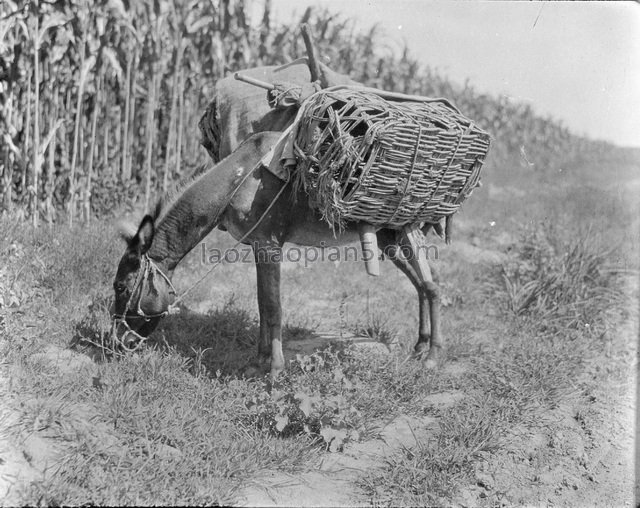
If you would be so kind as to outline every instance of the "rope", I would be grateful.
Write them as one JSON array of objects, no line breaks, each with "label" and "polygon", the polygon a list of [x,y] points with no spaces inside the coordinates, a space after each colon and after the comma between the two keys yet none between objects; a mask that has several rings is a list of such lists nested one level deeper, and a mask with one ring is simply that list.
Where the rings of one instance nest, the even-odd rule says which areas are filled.
[{"label": "rope", "polygon": [[[253,226],[233,245],[232,250],[236,248],[240,245],[254,232],[264,219],[282,194],[291,180],[287,180],[278,192],[274,198]],[[216,268],[224,261],[221,259],[214,263],[210,269],[198,280],[179,295],[169,307],[167,311],[170,314],[184,298],[189,293],[196,287]]]},{"label": "rope", "polygon": [[141,309],[140,304],[142,297],[145,282],[153,278],[153,275],[159,273],[161,277],[165,279],[170,288],[170,292],[176,295],[177,293],[171,281],[165,273],[151,260],[146,253],[141,258],[144,268],[139,270],[129,298],[122,314],[114,314],[113,317],[117,319],[122,319],[126,317],[133,301],[133,297],[140,286],[140,292],[137,303],[136,315],[148,321],[152,318],[163,317],[167,314],[167,311],[154,314],[147,314]]},{"label": "rope", "polygon": [[299,106],[301,94],[301,87],[292,85],[287,88],[285,88],[279,85],[275,85],[274,89],[268,92],[268,103],[273,108],[284,108],[292,106]]},{"label": "rope", "polygon": [[[111,338],[112,347],[105,346],[103,337],[100,345],[90,340],[92,344],[116,355],[126,353],[134,352],[141,348],[147,337],[142,336],[130,327],[126,320],[127,314],[131,308],[134,296],[139,289],[140,292],[138,297],[136,313],[138,317],[148,321],[154,318],[167,316],[168,310],[157,314],[147,314],[142,310],[140,306],[144,289],[144,282],[153,279],[154,275],[159,273],[161,277],[165,279],[170,288],[170,293],[177,294],[176,290],[167,275],[151,260],[147,254],[144,254],[141,259],[142,265],[135,282],[129,298],[122,314],[113,314],[114,326],[112,329]],[[116,327],[124,326],[126,329],[123,335],[118,338]],[[130,333],[135,336],[135,340],[126,340]],[[129,346],[133,343],[133,347]]]}]

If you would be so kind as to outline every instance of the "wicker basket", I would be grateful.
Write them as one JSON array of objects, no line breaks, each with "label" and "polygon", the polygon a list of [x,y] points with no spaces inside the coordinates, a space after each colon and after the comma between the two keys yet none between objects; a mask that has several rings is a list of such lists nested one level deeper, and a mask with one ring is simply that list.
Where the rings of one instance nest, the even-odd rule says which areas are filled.
[{"label": "wicker basket", "polygon": [[461,114],[446,100],[402,101],[388,101],[373,93],[344,88],[337,90],[326,89],[313,95],[303,105],[294,134],[298,165],[295,175],[296,184],[302,186],[309,196],[311,206],[319,210],[332,227],[342,228],[345,221],[363,221],[379,227],[400,228],[405,225],[419,222],[436,223],[442,218],[455,213],[479,182],[480,170],[490,145],[490,136]]}]

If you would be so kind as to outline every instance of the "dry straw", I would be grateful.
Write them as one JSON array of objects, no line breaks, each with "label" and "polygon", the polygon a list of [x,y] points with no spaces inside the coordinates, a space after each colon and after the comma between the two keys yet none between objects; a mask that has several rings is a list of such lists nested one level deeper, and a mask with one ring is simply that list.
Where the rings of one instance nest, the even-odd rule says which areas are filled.
[{"label": "dry straw", "polygon": [[490,146],[490,136],[462,114],[445,99],[426,99],[419,101],[387,101],[375,93],[342,87],[318,92],[305,101],[295,131],[295,147],[298,165],[295,175],[296,184],[303,187],[309,196],[311,206],[318,210],[332,227],[342,228],[345,221],[364,221],[379,227],[400,228],[405,225],[422,222],[433,223],[456,212],[462,203],[479,183],[480,170]]}]

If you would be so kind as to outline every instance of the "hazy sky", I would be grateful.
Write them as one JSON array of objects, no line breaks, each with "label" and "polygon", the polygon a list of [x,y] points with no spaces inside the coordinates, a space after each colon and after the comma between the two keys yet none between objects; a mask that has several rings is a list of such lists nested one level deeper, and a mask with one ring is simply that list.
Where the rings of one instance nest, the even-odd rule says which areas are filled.
[{"label": "hazy sky", "polygon": [[529,102],[539,113],[561,119],[575,132],[625,145],[640,146],[640,5],[629,2],[508,2],[404,0],[273,0],[272,8],[275,19],[282,22],[291,21],[295,12],[297,20],[309,4],[324,7],[355,20],[356,26],[367,29],[378,22],[386,43],[399,48],[406,42],[415,57],[461,84],[467,77],[478,91],[507,95],[515,100]]}]

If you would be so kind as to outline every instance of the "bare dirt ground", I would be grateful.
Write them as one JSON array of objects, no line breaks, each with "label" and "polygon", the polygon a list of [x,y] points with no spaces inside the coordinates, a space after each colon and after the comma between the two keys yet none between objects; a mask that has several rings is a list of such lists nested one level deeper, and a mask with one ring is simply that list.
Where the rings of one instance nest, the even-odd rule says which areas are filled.
[{"label": "bare dirt ground", "polygon": [[[347,443],[340,452],[326,454],[310,471],[297,475],[287,474],[275,471],[265,471],[239,492],[238,501],[239,506],[371,506],[371,501],[361,488],[365,474],[384,467],[387,460],[400,450],[414,448],[437,438],[439,426],[435,418],[424,417],[420,418],[403,415],[386,422],[379,422],[376,430],[377,436],[373,439]],[[426,396],[420,403],[448,407],[465,396],[461,392],[451,391]],[[373,347],[378,351],[379,343],[360,342],[361,347]],[[462,369],[454,368],[455,375],[462,375]],[[300,347],[295,347],[294,351],[300,351]]]},{"label": "bare dirt ground", "polygon": [[[479,506],[493,499],[504,505],[605,506],[632,506],[634,502],[634,439],[635,401],[630,397],[613,407],[606,407],[608,401],[603,401],[602,415],[609,409],[610,418],[600,420],[586,433],[571,415],[571,408],[559,408],[547,417],[554,422],[555,433],[546,432],[543,425],[538,433],[532,434],[513,428],[512,444],[494,456],[489,456],[477,466],[476,483],[466,487],[454,502],[460,506]],[[257,475],[237,493],[237,506],[370,506],[371,500],[361,488],[367,474],[385,465],[387,460],[399,451],[428,445],[438,435],[438,422],[435,418],[400,416],[388,422],[380,422],[378,435],[374,439],[347,443],[342,451],[327,454],[307,472],[293,474],[277,471],[264,471]],[[64,443],[47,436],[34,421],[32,432],[17,437],[10,432],[20,417],[20,402],[9,396],[3,385],[0,445],[0,498],[3,506],[16,506],[20,490],[31,481],[42,478],[55,463]],[[41,354],[44,361],[55,362],[61,366],[61,372],[72,375],[80,370],[88,375],[86,357],[68,351],[51,349]],[[427,395],[418,403],[446,407],[472,394],[451,391]],[[311,353],[319,346],[308,342],[304,344],[292,344],[288,351],[291,356],[303,352]],[[464,376],[466,366],[454,363],[442,367],[447,375]],[[93,416],[89,409],[75,408],[76,416],[90,422]],[[93,428],[92,433],[99,439],[109,441],[108,431]],[[371,347],[381,352],[380,344],[363,341],[361,347]],[[380,501],[393,505],[393,499],[385,499],[385,492],[380,492]],[[7,384],[6,372],[1,383]],[[328,335],[327,341],[336,339]]]},{"label": "bare dirt ground", "polygon": [[[635,379],[629,379],[619,386],[602,386],[595,394],[591,410],[586,414],[569,402],[547,413],[536,428],[512,428],[504,438],[504,446],[494,453],[486,453],[476,465],[474,482],[462,488],[456,499],[442,499],[443,503],[458,506],[537,506],[634,506],[635,394]],[[239,506],[351,506],[394,505],[394,500],[385,491],[367,483],[371,473],[384,468],[394,456],[419,447],[430,447],[437,439],[440,429],[438,418],[400,415],[387,421],[374,422],[372,436],[358,441],[348,441],[341,450],[323,455],[299,474],[266,469],[255,475],[236,492],[235,504]],[[2,506],[17,505],[21,491],[32,481],[41,479],[50,474],[69,442],[49,432],[50,424],[42,425],[37,419],[25,426],[23,411],[25,404],[39,404],[37,399],[21,400],[10,393],[11,369],[21,368],[4,364],[0,368],[0,497]],[[289,341],[286,345],[286,359],[315,352],[332,342],[340,341],[365,350],[374,355],[390,355],[394,348],[369,339],[327,332],[318,332],[316,337]],[[67,349],[51,346],[36,354],[42,365],[55,366],[62,377],[81,376],[88,385],[95,383],[97,366],[90,358]],[[74,418],[91,438],[100,441],[105,448],[121,446],[104,424],[96,424],[97,416],[90,407],[69,407],[64,410]],[[481,398],[482,393],[454,389],[425,395],[414,403],[446,410],[466,398]],[[462,243],[457,247],[459,255],[474,263],[499,263],[503,256],[502,252],[485,250],[472,243]],[[440,366],[440,374],[454,380],[464,378],[473,366],[453,358]],[[634,327],[619,331],[618,341],[626,343],[629,350],[635,350]],[[474,330],[474,339],[479,348],[492,342],[490,334]],[[203,301],[200,306],[215,306],[213,301]],[[167,453],[178,453],[167,446]]]},{"label": "bare dirt ground", "polygon": [[[598,420],[586,431],[574,418],[575,410],[570,407],[560,407],[547,415],[538,432],[514,428],[510,436],[505,436],[510,444],[497,454],[488,456],[476,466],[476,483],[468,486],[453,502],[458,506],[471,507],[483,505],[530,506],[634,506],[635,399],[630,396],[612,406],[611,401],[602,401]],[[342,452],[325,455],[310,472],[294,475],[273,471],[265,471],[242,489],[237,497],[239,506],[371,506],[371,499],[360,489],[367,473],[384,466],[390,458],[401,451],[429,445],[438,436],[438,419],[401,416],[389,422],[379,422],[379,433],[376,438],[357,443],[347,443]],[[416,403],[446,408],[465,398],[483,395],[456,391],[448,391],[428,395]],[[464,376],[468,367],[456,361],[442,367],[443,373],[450,376]],[[290,344],[289,353],[313,352],[314,344]],[[394,505],[393,501],[380,490],[378,503]],[[361,347],[371,347],[381,352],[380,344],[363,341]]]},{"label": "bare dirt ground", "polygon": [[[514,427],[504,438],[505,447],[495,453],[487,454],[476,466],[475,482],[467,486],[453,501],[458,506],[502,505],[511,506],[633,506],[635,502],[635,379],[629,379],[620,386],[601,386],[589,415],[582,415],[580,405],[569,402],[547,413],[535,429]],[[369,506],[373,500],[361,489],[369,473],[386,465],[391,458],[403,451],[428,446],[437,439],[439,429],[438,420],[430,417],[411,417],[404,415],[389,421],[378,422],[379,433],[375,438],[356,443],[347,443],[341,452],[325,455],[309,472],[293,475],[275,471],[264,471],[238,493],[237,503],[243,506]],[[381,354],[388,354],[388,349],[380,343],[356,337],[341,337],[325,333],[310,340],[292,341],[287,344],[286,356],[290,358],[296,354],[310,354],[332,340],[346,340]],[[473,238],[468,242],[457,242],[454,248],[465,262],[490,265],[504,262],[505,254],[501,251],[481,248]],[[482,393],[455,390],[426,395],[415,403],[446,408],[468,397],[482,397]],[[455,360],[441,366],[441,373],[452,378],[465,376],[471,366]],[[627,349],[635,351],[636,328],[631,326],[620,331],[619,341],[627,344]],[[376,504],[393,505],[394,501],[381,489],[375,499]],[[480,332],[473,335],[478,347],[491,342],[490,334]],[[512,238],[494,238],[494,245],[504,247],[512,242]],[[442,499],[443,504],[450,504],[451,500]],[[620,398],[615,393],[627,393]]]},{"label": "bare dirt ground", "polygon": [[[34,481],[42,480],[58,462],[66,447],[65,442],[48,432],[49,425],[36,419],[24,428],[24,409],[26,405],[38,403],[37,399],[29,398],[21,399],[12,394],[9,385],[11,378],[9,366],[2,364],[0,373],[0,500],[3,506],[17,506],[21,491]],[[62,376],[83,375],[91,382],[91,374],[97,370],[96,366],[90,358],[67,349],[51,346],[36,355],[42,363],[57,367]],[[109,440],[91,420],[95,416],[89,407],[70,406],[64,411],[99,439]]]},{"label": "bare dirt ground", "polygon": [[[512,428],[511,436],[505,436],[508,445],[497,454],[489,454],[477,464],[475,483],[466,487],[453,502],[460,506],[496,505],[615,506],[631,506],[634,502],[634,437],[635,401],[629,396],[623,400],[601,400],[592,421],[584,428],[576,421],[574,407],[560,407],[548,414],[538,430]],[[236,504],[242,506],[368,506],[372,501],[362,488],[368,474],[385,466],[390,458],[401,451],[429,445],[438,436],[439,426],[436,418],[405,416],[376,423],[376,437],[358,442],[348,442],[340,452],[325,454],[305,472],[293,474],[273,470],[260,472],[237,493]],[[43,478],[55,463],[65,443],[51,437],[34,421],[30,432],[17,436],[10,431],[21,417],[20,407],[30,401],[20,401],[9,395],[7,369],[3,367],[3,385],[0,445],[0,494],[4,506],[15,505],[20,490],[31,481]],[[51,347],[39,354],[40,361],[55,365],[63,376],[84,375],[89,383],[96,366],[86,357],[67,350]],[[367,339],[324,334],[310,340],[292,341],[287,345],[287,356],[291,358],[297,354],[310,354],[332,341],[342,340],[370,350],[374,354],[389,354],[387,346]],[[477,397],[483,394],[447,391],[427,395],[416,404],[447,407],[467,397]],[[96,439],[109,442],[109,430],[97,428],[90,423],[94,416],[89,408],[70,408],[78,419],[84,419]],[[459,361],[441,366],[443,375],[455,377],[464,376],[468,367]],[[394,504],[381,490],[376,498],[379,503]]]},{"label": "bare dirt ground", "polygon": [[[598,420],[585,431],[574,418],[572,408],[562,406],[549,414],[536,433],[514,427],[506,448],[478,463],[475,484],[469,485],[454,501],[457,506],[475,506],[498,502],[502,505],[607,506],[632,506],[634,502],[634,455],[635,402],[631,396],[611,406],[611,401],[602,400]],[[438,436],[438,419],[427,417],[399,416],[390,421],[377,423],[377,437],[359,442],[348,442],[340,452],[326,454],[306,472],[293,474],[277,471],[261,471],[237,493],[238,506],[370,506],[372,501],[362,488],[362,483],[373,470],[383,468],[389,459],[402,450],[428,445]],[[8,396],[3,385],[0,445],[0,498],[3,506],[16,506],[20,490],[31,481],[41,479],[56,462],[65,443],[49,436],[33,422],[32,432],[15,437],[11,432],[20,417],[20,401]],[[41,354],[42,361],[57,365],[63,375],[84,375],[89,379],[93,369],[86,356],[52,347]],[[427,395],[416,403],[446,408],[467,397],[480,395],[453,390]],[[305,353],[309,354],[340,337],[325,335],[313,341],[305,340],[291,343],[287,350],[287,356]],[[95,438],[110,442],[109,430],[96,428],[90,423],[94,416],[89,408],[70,408],[79,419],[85,420]],[[442,367],[443,374],[454,377],[466,375],[467,366],[455,361]],[[344,341],[356,340],[359,347],[368,348],[385,355],[384,345],[361,338],[347,337]],[[382,490],[377,501],[394,505]],[[5,371],[1,381],[6,385],[8,381]]]}]

